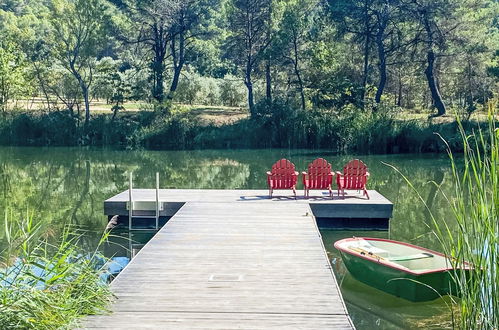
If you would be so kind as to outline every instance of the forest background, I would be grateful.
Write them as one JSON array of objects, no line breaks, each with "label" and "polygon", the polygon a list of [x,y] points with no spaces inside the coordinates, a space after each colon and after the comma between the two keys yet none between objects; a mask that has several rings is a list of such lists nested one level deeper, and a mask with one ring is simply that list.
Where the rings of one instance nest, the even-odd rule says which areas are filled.
[{"label": "forest background", "polygon": [[4,0],[0,6],[0,143],[7,145],[107,145],[123,148],[155,148],[168,149],[260,147],[323,148],[338,152],[374,153],[442,151],[444,147],[434,133],[441,133],[455,150],[463,149],[455,120],[459,117],[470,130],[481,124],[485,111],[497,108],[499,76],[498,2],[490,0],[137,0]]}]

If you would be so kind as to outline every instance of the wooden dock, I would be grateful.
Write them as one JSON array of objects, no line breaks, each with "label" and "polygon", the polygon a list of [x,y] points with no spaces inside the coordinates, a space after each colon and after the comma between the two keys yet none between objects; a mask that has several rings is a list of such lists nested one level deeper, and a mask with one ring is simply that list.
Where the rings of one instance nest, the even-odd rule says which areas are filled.
[{"label": "wooden dock", "polygon": [[[110,315],[88,317],[83,324],[85,328],[135,329],[140,328],[203,329],[266,329],[270,328],[335,329],[354,329],[349,317],[324,248],[310,204],[315,203],[331,203],[331,198],[318,195],[308,200],[276,196],[272,201],[259,191],[214,191],[161,190],[160,200],[182,204],[166,224],[137,255],[110,285],[117,298],[112,306]],[[111,203],[122,203],[123,196],[118,195],[106,201],[108,209],[119,210]],[[150,193],[145,190],[134,195],[147,200]],[[344,204],[346,200],[332,201]],[[373,204],[373,199],[364,203]]]},{"label": "wooden dock", "polygon": [[[370,199],[363,198],[361,194],[354,191],[348,191],[345,199],[338,197],[334,191],[333,199],[324,191],[311,191],[309,199],[299,194],[296,199],[292,195],[291,191],[283,190],[276,190],[272,199],[268,197],[268,190],[218,190],[212,189],[208,190],[194,189],[160,189],[158,193],[160,206],[159,215],[163,218],[168,218],[175,215],[180,208],[187,202],[223,202],[228,203],[239,202],[272,204],[273,206],[280,202],[291,202],[309,205],[313,214],[316,218],[327,219],[320,224],[325,224],[329,227],[340,229],[387,229],[393,210],[393,204],[387,199],[375,190],[369,190]],[[128,204],[129,196],[128,189],[110,198],[104,202],[104,213],[110,218],[115,215],[119,215],[122,223],[128,223]],[[141,203],[148,203],[152,209],[156,199],[156,189],[133,189],[134,201]],[[149,210],[142,213],[154,215],[155,211]],[[139,214],[140,210],[134,213]]]}]

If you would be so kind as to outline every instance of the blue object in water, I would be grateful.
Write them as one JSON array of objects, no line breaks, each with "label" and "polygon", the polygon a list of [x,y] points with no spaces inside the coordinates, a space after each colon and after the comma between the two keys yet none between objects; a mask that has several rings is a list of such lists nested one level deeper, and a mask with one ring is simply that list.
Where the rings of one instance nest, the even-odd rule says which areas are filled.
[{"label": "blue object in water", "polygon": [[116,275],[122,271],[126,266],[129,262],[131,260],[127,257],[114,257],[110,260],[112,260],[108,265],[108,272],[113,275]]}]

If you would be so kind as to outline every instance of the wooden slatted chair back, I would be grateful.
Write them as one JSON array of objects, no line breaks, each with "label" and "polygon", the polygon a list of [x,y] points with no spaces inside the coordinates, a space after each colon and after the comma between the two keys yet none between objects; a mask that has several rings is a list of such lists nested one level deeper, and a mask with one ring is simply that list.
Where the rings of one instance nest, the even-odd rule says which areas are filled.
[{"label": "wooden slatted chair back", "polygon": [[343,171],[343,185],[345,189],[363,189],[367,182],[367,177],[368,169],[366,165],[361,161],[356,158],[345,165]]},{"label": "wooden slatted chair back", "polygon": [[281,159],[275,163],[272,167],[271,171],[272,189],[287,189],[291,188],[295,185],[297,181],[297,177],[295,171],[295,165],[287,159]]},{"label": "wooden slatted chair back", "polygon": [[331,186],[332,181],[331,164],[326,161],[326,160],[322,158],[318,158],[308,165],[308,189],[325,189]]}]

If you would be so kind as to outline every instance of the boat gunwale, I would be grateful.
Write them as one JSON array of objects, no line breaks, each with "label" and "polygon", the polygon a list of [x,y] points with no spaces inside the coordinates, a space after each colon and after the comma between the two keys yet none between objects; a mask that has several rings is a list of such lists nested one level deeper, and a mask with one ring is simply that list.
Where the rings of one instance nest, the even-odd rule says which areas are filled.
[{"label": "boat gunwale", "polygon": [[470,264],[466,262],[467,267],[463,268],[459,267],[460,268],[449,267],[443,268],[439,268],[418,272],[419,271],[414,271],[395,262],[380,260],[382,259],[377,260],[376,258],[366,256],[356,251],[351,250],[340,246],[340,244],[351,241],[356,241],[362,239],[368,241],[379,241],[397,244],[402,245],[431,253],[445,258],[448,260],[451,259],[444,254],[422,247],[408,243],[393,240],[378,238],[356,237],[352,237],[339,240],[334,243],[334,247],[338,250],[363,259],[381,264],[390,268],[405,272],[416,276],[429,274],[436,273],[440,273],[457,269],[469,270]]}]

